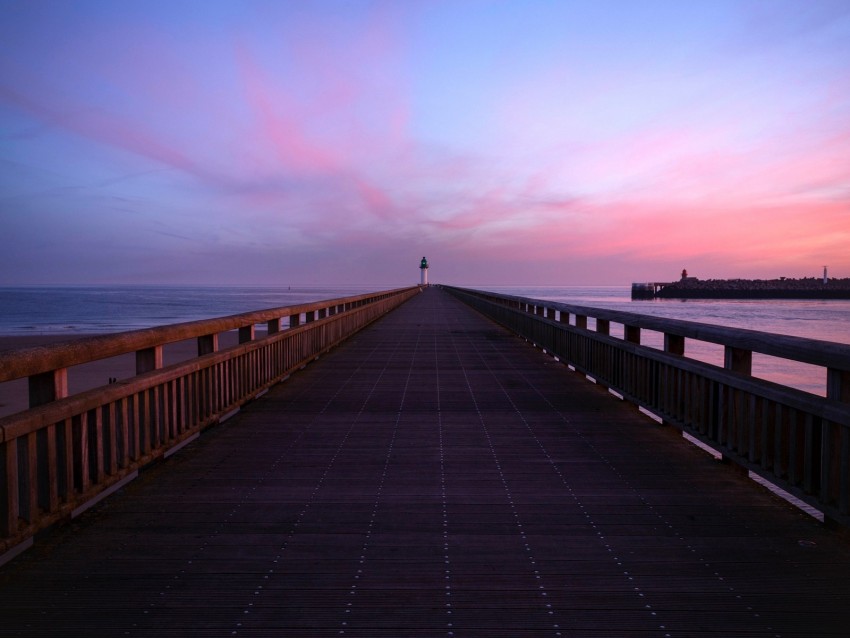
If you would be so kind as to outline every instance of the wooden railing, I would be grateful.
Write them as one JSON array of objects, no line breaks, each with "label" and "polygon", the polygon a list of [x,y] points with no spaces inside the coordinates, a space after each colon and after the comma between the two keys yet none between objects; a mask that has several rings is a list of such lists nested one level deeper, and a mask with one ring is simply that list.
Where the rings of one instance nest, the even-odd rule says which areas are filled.
[{"label": "wooden railing", "polygon": [[[465,289],[446,287],[456,297],[594,380],[716,450],[727,460],[751,471],[824,513],[826,519],[850,526],[850,345],[573,305]],[[819,396],[752,376],[752,357],[754,352],[826,368],[825,396]],[[724,346],[724,367],[685,357],[685,339],[715,343]],[[664,334],[663,350],[640,345],[642,328]],[[611,323],[623,325],[623,339],[610,335]],[[588,317],[595,319],[595,330],[588,330]]]},{"label": "wooden railing", "polygon": [[[271,386],[419,292],[418,286],[116,334],[85,338],[54,345],[0,352],[0,382],[28,377],[30,409],[0,419],[0,555],[21,551],[31,544],[34,533],[60,520],[75,515],[134,477],[140,468],[158,458],[167,456],[199,434],[200,430],[227,417]],[[68,368],[83,363],[135,352],[137,376],[68,397]],[[163,368],[162,351],[165,344],[196,338],[198,357]],[[239,345],[218,351],[219,334],[238,330]],[[255,325],[266,324],[267,336],[256,338]]]}]

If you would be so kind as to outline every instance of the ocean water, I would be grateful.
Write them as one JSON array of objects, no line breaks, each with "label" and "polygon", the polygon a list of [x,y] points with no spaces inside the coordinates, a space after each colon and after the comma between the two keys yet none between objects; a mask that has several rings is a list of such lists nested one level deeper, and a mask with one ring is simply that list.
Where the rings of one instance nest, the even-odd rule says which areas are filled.
[{"label": "ocean water", "polygon": [[354,295],[374,291],[368,287],[255,287],[215,286],[73,286],[67,287],[34,286],[30,287],[0,287],[0,335],[104,334],[230,315],[270,308]]},{"label": "ocean water", "polygon": [[769,300],[675,299],[631,300],[631,288],[622,287],[481,287],[480,289],[502,293],[600,308],[605,308],[731,327],[735,327],[850,344],[850,300]]},{"label": "ocean water", "polygon": [[[381,289],[369,286],[353,287],[118,286],[83,286],[61,287],[0,287],[0,335],[79,335],[118,332],[365,293]],[[509,294],[599,308],[606,308],[732,327],[737,327],[850,344],[850,300],[630,300],[630,286],[608,287],[492,287],[471,285],[467,287]],[[819,367],[783,361],[756,354],[753,362],[753,375],[823,395],[827,373]],[[686,340],[686,356],[722,366],[722,346]],[[664,335],[643,330],[642,344],[661,349]],[[619,336],[616,325],[612,325],[612,334]]]}]

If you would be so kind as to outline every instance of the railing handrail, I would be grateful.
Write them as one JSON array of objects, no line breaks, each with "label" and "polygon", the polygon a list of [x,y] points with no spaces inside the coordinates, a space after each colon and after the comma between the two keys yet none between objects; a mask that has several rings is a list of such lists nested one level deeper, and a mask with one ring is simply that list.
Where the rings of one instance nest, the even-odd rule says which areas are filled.
[{"label": "railing handrail", "polygon": [[256,324],[337,306],[398,294],[417,286],[414,286],[306,303],[271,308],[226,316],[108,334],[75,338],[52,344],[0,351],[0,383],[120,355],[194,338],[217,334]]},{"label": "railing handrail", "polygon": [[467,293],[479,296],[487,295],[497,299],[506,299],[521,303],[553,309],[562,312],[594,318],[654,331],[732,347],[777,357],[850,372],[850,345],[816,339],[771,333],[749,329],[721,326],[693,321],[659,317],[624,311],[577,305],[473,289],[454,287]]},{"label": "railing handrail", "polygon": [[[273,386],[420,292],[419,285],[394,290],[245,313],[237,315],[79,340],[44,348],[0,353],[5,375],[14,377],[5,366],[12,361],[17,374],[29,377],[30,408],[0,419],[0,563],[28,547],[37,532],[61,520],[71,518],[138,475],[139,470],[158,459],[165,458],[199,436],[203,429],[225,420]],[[62,367],[136,351],[136,376],[69,396],[66,367]],[[162,344],[198,337],[198,357],[163,367]],[[217,334],[239,327],[239,344],[218,350]],[[289,329],[282,329],[279,318],[306,312],[305,322],[291,319]],[[256,338],[253,324],[268,320],[269,335]],[[43,360],[31,367],[26,366],[36,354]]]},{"label": "railing handrail", "polygon": [[[714,449],[722,458],[760,476],[824,513],[824,518],[850,527],[850,350],[848,345],[661,318],[468,289],[446,287],[448,291],[475,309],[549,353],[559,361],[647,411],[663,423],[672,425]],[[825,397],[752,376],[753,351],[826,367]],[[722,367],[685,356],[685,337],[720,343],[726,347]],[[642,327],[664,333],[664,349],[640,345]],[[609,334],[611,321],[624,325],[622,339]],[[587,327],[588,316],[597,318],[595,331]]]}]

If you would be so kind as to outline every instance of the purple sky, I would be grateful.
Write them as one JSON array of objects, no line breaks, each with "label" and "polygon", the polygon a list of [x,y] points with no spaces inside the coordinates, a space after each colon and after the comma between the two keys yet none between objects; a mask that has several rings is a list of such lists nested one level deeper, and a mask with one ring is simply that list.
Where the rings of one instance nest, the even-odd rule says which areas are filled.
[{"label": "purple sky", "polygon": [[824,264],[833,276],[850,277],[850,2],[838,1],[527,1],[263,2],[206,0],[171,2],[0,1],[0,285],[51,283],[348,284],[387,287],[418,282],[418,261],[427,254],[432,282],[468,285],[613,285],[676,279],[682,268],[699,277],[821,276]]}]

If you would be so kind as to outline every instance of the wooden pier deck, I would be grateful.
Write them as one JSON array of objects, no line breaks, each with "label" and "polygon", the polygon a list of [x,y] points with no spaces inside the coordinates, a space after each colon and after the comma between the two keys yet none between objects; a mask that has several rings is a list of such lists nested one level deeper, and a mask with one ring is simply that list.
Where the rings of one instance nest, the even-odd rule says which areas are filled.
[{"label": "wooden pier deck", "polygon": [[438,290],[431,287],[282,384],[76,520],[37,539],[34,547],[0,570],[0,636],[505,636],[765,636],[850,636],[850,545],[832,532],[607,393]]}]

